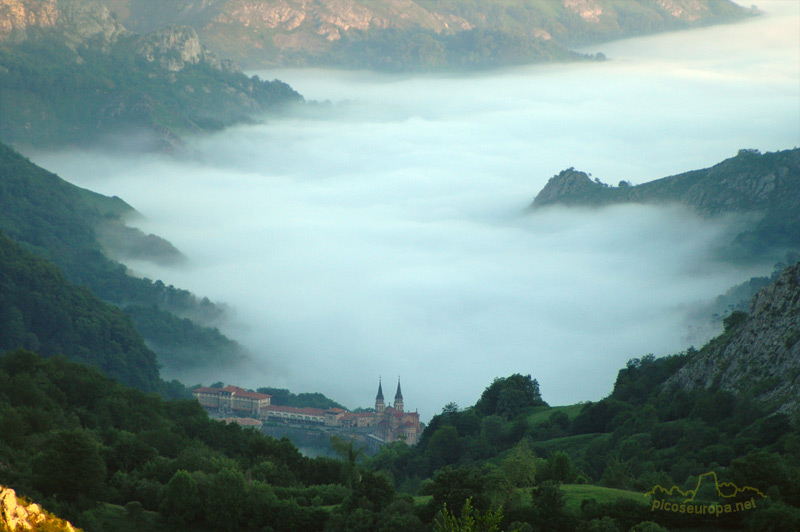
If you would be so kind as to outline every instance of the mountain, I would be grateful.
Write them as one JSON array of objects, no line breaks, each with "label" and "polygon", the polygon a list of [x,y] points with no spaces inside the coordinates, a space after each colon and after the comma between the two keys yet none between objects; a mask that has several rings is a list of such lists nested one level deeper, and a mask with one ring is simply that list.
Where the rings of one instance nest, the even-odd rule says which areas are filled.
[{"label": "mountain", "polygon": [[113,145],[122,143],[126,149],[173,150],[186,135],[216,130],[235,123],[250,122],[303,100],[301,96],[284,83],[248,77],[231,61],[221,59],[202,45],[196,31],[188,27],[164,27],[144,35],[128,31],[103,4],[91,1],[45,0],[3,0],[0,4],[0,117],[0,141],[44,147],[106,143]]},{"label": "mountain", "polygon": [[630,203],[655,204],[678,203],[689,207],[699,214],[708,217],[732,214],[747,222],[746,226],[723,251],[728,257],[743,260],[751,258],[776,257],[790,250],[800,250],[800,149],[794,149],[762,154],[755,150],[740,150],[737,155],[710,168],[683,173],[634,186],[623,180],[615,187],[591,179],[587,173],[570,168],[551,178],[529,207],[533,210],[555,205],[596,207],[606,205]]},{"label": "mountain", "polygon": [[737,20],[751,13],[728,0],[572,0],[512,1],[446,0],[320,0],[313,2],[301,0],[176,0],[169,2],[154,2],[150,0],[101,0],[116,19],[137,32],[148,33],[174,24],[191,26],[212,49],[251,68],[279,66],[334,66],[396,70],[488,67],[529,62],[579,59],[581,55],[568,51],[572,47],[631,36]]},{"label": "mountain", "polygon": [[755,401],[768,405],[770,410],[800,417],[800,262],[783,270],[776,281],[760,290],[752,300],[749,314],[738,312],[731,314],[725,321],[726,331],[666,382],[664,386],[687,390],[715,388],[741,396],[748,395]]},{"label": "mountain", "polygon": [[[240,345],[221,334],[216,327],[224,318],[224,309],[205,299],[162,282],[130,276],[124,265],[109,258],[110,256],[168,263],[184,261],[185,257],[168,242],[154,235],[147,235],[126,225],[126,221],[139,215],[133,208],[117,197],[110,198],[78,187],[35,165],[12,149],[0,143],[0,229],[20,245],[57,265],[71,283],[87,287],[99,298],[124,310],[133,321],[149,347],[156,351],[165,374],[171,378],[188,371],[219,364],[233,366],[248,360],[248,354]],[[10,349],[18,345],[5,345]]]},{"label": "mountain", "polygon": [[45,356],[63,355],[71,360],[100,368],[105,374],[125,384],[147,391],[156,391],[159,387],[159,376],[156,355],[147,348],[128,317],[118,308],[103,303],[88,290],[70,284],[52,264],[22,249],[0,232],[0,353],[21,347],[34,350]]}]

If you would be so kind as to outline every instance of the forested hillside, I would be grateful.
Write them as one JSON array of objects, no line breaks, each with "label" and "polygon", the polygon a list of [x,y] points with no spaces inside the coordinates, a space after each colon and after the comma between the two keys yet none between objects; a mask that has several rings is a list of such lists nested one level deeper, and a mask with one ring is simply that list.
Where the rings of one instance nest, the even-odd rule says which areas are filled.
[{"label": "forested hillside", "polygon": [[[35,165],[7,146],[0,144],[0,229],[12,239],[58,266],[70,282],[87,287],[98,297],[125,310],[149,345],[158,353],[160,362],[169,375],[174,376],[182,370],[213,364],[235,364],[248,358],[243,348],[220,333],[213,325],[222,318],[223,310],[206,299],[201,299],[186,291],[162,283],[129,275],[125,266],[106,257],[105,248],[97,238],[98,232],[114,232],[116,246],[126,243],[129,250],[136,248],[136,258],[148,260],[181,260],[182,256],[169,243],[152,235],[147,235],[124,226],[125,217],[136,213],[119,198],[110,198],[82,189]],[[5,347],[19,347],[23,344]]]},{"label": "forested hillside", "polygon": [[156,355],[147,348],[128,317],[115,307],[103,303],[87,289],[73,286],[65,279],[57,268],[43,259],[23,250],[0,232],[0,348],[2,352],[22,346],[48,356],[63,355],[72,360],[100,368],[107,375],[127,385],[148,391],[159,390],[159,376]]},{"label": "forested hillside", "polygon": [[[125,29],[101,4],[89,2],[32,2],[25,0],[12,7],[28,17],[8,18],[0,23],[0,76],[0,142],[43,147],[107,144],[131,150],[172,150],[181,144],[181,138],[189,134],[212,131],[235,123],[249,122],[303,100],[298,93],[281,81],[265,81],[244,75],[232,62],[222,60],[203,47],[195,31],[189,28],[169,28],[141,36]],[[38,12],[47,7],[46,16]]]},{"label": "forested hillside", "polygon": [[734,221],[746,227],[730,242],[726,243],[722,251],[725,256],[739,260],[776,260],[788,251],[800,251],[800,149],[763,153],[753,150],[742,150],[735,156],[707,169],[696,170],[636,185],[621,178],[618,186],[612,186],[590,178],[587,173],[570,168],[553,177],[537,195],[529,208],[536,209],[557,205],[570,206],[598,206],[627,203],[662,204],[676,203],[685,205],[704,216],[735,215]]}]

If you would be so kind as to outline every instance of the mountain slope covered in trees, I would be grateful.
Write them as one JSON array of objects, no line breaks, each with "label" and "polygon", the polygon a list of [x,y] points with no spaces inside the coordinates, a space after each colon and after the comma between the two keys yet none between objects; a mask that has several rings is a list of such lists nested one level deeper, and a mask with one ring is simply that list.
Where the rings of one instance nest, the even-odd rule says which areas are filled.
[{"label": "mountain slope covered in trees", "polygon": [[[797,354],[779,354],[776,363],[774,346],[762,339],[766,334],[782,339],[792,336],[800,325],[795,284],[799,263],[787,267],[776,282],[762,290],[754,299],[752,316],[731,315],[725,322],[726,331],[702,348],[656,359],[651,354],[630,361],[619,373],[610,396],[599,401],[554,408],[535,402],[530,393],[518,394],[520,383],[531,380],[520,375],[495,380],[474,406],[462,409],[451,403],[432,419],[418,445],[411,449],[396,443],[383,448],[370,464],[377,469],[389,471],[399,486],[420,487],[441,505],[445,500],[450,508],[460,508],[469,497],[478,508],[503,507],[504,523],[554,531],[589,530],[626,531],[641,521],[653,521],[661,527],[652,530],[713,530],[782,531],[800,524],[800,416],[787,406],[796,405]],[[653,512],[652,501],[663,499],[642,497],[657,486],[689,490],[697,485],[702,475],[711,472],[721,481],[761,492],[752,512],[700,515],[684,512]],[[693,502],[676,497],[677,504],[725,504],[715,492],[706,492]],[[499,410],[501,402],[487,403],[487,398],[513,395],[520,399]],[[600,488],[638,492],[639,497],[620,498]],[[774,363],[780,377],[768,378],[761,369]],[[762,337],[743,345],[755,330]],[[523,487],[533,493],[522,497]]]},{"label": "mountain slope covered in trees", "polygon": [[247,76],[231,61],[222,60],[202,46],[195,30],[185,27],[162,28],[144,36],[126,30],[101,3],[87,2],[14,0],[11,6],[0,10],[0,131],[0,141],[44,147],[104,143],[123,144],[126,149],[169,150],[180,144],[181,136],[216,130],[235,123],[255,121],[264,115],[302,101],[301,96],[281,81],[266,81]]},{"label": "mountain slope covered in trees", "polygon": [[618,186],[609,186],[583,172],[570,168],[551,178],[529,206],[531,210],[555,205],[570,206],[599,206],[628,203],[663,204],[675,203],[684,205],[704,216],[733,215],[747,226],[722,250],[726,256],[740,260],[777,259],[787,252],[800,250],[800,148],[762,154],[754,150],[740,150],[737,155],[710,168],[692,171],[634,186],[622,179]]},{"label": "mountain slope covered in trees", "polygon": [[[224,310],[207,299],[201,299],[188,292],[164,283],[130,276],[125,266],[108,258],[105,249],[123,246],[138,259],[165,261],[183,260],[181,254],[167,242],[152,235],[146,235],[125,225],[126,218],[137,213],[119,198],[109,198],[75,186],[34,164],[7,146],[0,144],[0,229],[21,245],[56,264],[70,282],[87,287],[98,297],[125,310],[149,345],[156,351],[167,375],[173,377],[183,371],[215,364],[234,366],[249,357],[240,345],[221,334],[214,326],[223,318]],[[106,235],[103,246],[98,238],[98,233]]]},{"label": "mountain slope covered in trees", "polygon": [[23,250],[0,232],[0,352],[23,346],[48,356],[63,355],[70,359],[100,368],[105,374],[130,386],[149,391],[158,390],[158,366],[155,354],[146,347],[127,316],[121,310],[101,302],[88,289],[76,287],[67,282],[56,267],[45,260]]}]

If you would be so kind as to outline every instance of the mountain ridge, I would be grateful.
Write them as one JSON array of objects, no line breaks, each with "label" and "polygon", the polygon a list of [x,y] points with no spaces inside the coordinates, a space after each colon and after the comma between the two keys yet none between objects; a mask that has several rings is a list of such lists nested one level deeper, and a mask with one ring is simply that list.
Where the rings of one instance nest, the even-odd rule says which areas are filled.
[{"label": "mountain ridge", "polygon": [[800,249],[800,148],[764,153],[749,149],[739,150],[738,154],[709,168],[689,171],[638,185],[622,180],[618,186],[611,186],[596,179],[592,180],[587,173],[569,168],[552,177],[529,205],[528,212],[552,206],[572,206],[595,207],[629,203],[654,204],[681,204],[706,217],[732,214],[746,221],[746,228],[724,247],[723,255],[739,260],[768,258],[773,261],[788,251]]},{"label": "mountain ridge", "polygon": [[159,281],[132,277],[124,265],[111,259],[133,258],[171,264],[186,260],[185,256],[165,240],[128,226],[125,221],[139,213],[118,197],[110,198],[78,187],[34,164],[14,150],[0,143],[0,229],[19,245],[56,265],[72,284],[85,286],[98,298],[123,310],[133,321],[149,347],[158,353],[162,369],[172,377],[187,370],[202,368],[215,363],[229,367],[250,359],[242,346],[223,335],[217,328],[224,320],[225,308]]},{"label": "mountain ridge", "polygon": [[[753,13],[728,0],[551,0],[535,3],[516,0],[502,2],[411,0],[262,0],[256,1],[234,0],[177,0],[167,3],[144,0],[102,0],[102,4],[123,24],[137,32],[148,33],[170,25],[190,26],[217,52],[251,68],[265,68],[279,66],[332,66],[389,70],[424,70],[443,68],[480,68],[541,61],[582,59],[582,55],[570,51],[573,47],[626,37],[738,20]],[[72,3],[85,4],[87,0],[59,0],[58,5]]]},{"label": "mountain ridge", "polygon": [[277,80],[267,81],[245,75],[237,64],[218,56],[203,45],[195,29],[185,26],[166,26],[142,36],[125,28],[103,4],[94,1],[42,0],[1,0],[0,8],[0,113],[5,118],[0,124],[0,140],[20,146],[50,147],[107,144],[115,148],[120,143],[126,150],[175,151],[182,149],[184,139],[189,135],[218,130],[237,123],[252,123],[304,100],[288,85]]}]

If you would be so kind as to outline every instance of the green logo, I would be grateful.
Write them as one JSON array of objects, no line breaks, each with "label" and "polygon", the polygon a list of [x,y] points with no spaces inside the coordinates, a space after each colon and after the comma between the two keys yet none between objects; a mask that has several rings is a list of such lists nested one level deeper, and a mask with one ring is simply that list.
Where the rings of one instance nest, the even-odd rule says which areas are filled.
[{"label": "green logo", "polygon": [[668,488],[658,485],[644,495],[652,498],[651,511],[658,511],[698,515],[711,515],[720,516],[756,508],[757,502],[767,497],[761,491],[756,488],[749,486],[738,487],[734,482],[719,482],[715,472],[708,472],[699,476],[694,489],[681,490],[679,486],[672,486]]}]

